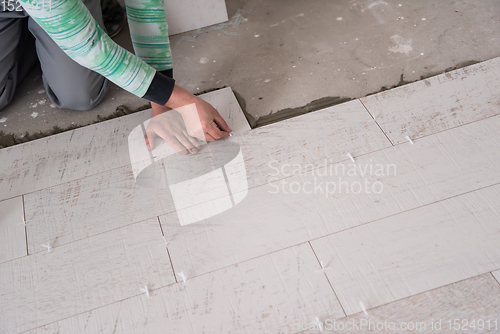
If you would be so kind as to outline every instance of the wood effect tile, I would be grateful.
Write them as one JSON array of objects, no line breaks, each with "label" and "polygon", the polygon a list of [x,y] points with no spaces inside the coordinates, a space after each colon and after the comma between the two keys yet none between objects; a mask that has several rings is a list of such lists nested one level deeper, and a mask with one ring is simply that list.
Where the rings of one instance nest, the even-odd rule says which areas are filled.
[{"label": "wood effect tile", "polygon": [[498,92],[500,85],[500,57],[413,83],[363,98],[361,100],[391,141],[396,144],[404,142],[407,135],[414,140],[432,134],[500,114],[500,99]]}]

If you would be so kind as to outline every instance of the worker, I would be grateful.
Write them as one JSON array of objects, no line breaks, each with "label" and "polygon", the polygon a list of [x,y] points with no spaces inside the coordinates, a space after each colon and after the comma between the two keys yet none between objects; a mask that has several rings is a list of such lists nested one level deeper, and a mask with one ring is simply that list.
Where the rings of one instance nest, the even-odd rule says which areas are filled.
[{"label": "worker", "polygon": [[[163,0],[126,0],[127,16],[135,55],[120,47],[105,33],[99,0],[4,0],[0,0],[0,111],[12,100],[16,87],[39,59],[41,65],[44,88],[49,98],[56,107],[77,110],[90,110],[97,106],[103,99],[109,86],[109,81],[130,92],[151,102],[153,118],[174,109],[191,104],[195,105],[205,137],[198,139],[210,141],[228,137],[231,130],[214,107],[174,83],[173,68]],[[166,133],[157,125],[149,129],[150,139],[159,136],[181,144],[183,153],[196,153],[199,147],[183,129],[180,134]],[[146,140],[150,150],[154,145],[154,140]]]}]

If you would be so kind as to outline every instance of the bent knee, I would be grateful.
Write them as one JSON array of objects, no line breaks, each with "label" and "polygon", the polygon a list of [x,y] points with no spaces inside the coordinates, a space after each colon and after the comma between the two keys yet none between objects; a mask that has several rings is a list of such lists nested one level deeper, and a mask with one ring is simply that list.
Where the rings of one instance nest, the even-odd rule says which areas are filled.
[{"label": "bent knee", "polygon": [[15,91],[15,85],[12,81],[8,80],[0,80],[0,110],[1,110],[5,107],[12,101]]},{"label": "bent knee", "polygon": [[59,108],[81,111],[93,110],[103,99],[107,91],[109,83],[104,77],[100,85],[100,86],[89,89],[91,87],[81,87],[77,88],[63,87],[57,90],[51,87],[46,90],[50,100]]}]

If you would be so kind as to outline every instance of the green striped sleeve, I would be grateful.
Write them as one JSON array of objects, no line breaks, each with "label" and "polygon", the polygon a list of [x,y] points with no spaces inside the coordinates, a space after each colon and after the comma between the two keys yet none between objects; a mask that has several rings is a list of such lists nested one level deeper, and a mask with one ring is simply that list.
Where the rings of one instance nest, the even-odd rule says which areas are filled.
[{"label": "green striped sleeve", "polygon": [[97,72],[124,89],[140,97],[145,95],[157,71],[141,59],[122,48],[112,41],[98,25],[82,2],[78,0],[51,0],[47,2],[43,0],[39,2],[35,0],[18,0],[24,9],[28,13],[68,56],[83,66]]},{"label": "green striped sleeve", "polygon": [[125,0],[128,21],[135,54],[158,71],[162,71],[172,69],[172,59],[168,34],[168,29],[163,0]]}]

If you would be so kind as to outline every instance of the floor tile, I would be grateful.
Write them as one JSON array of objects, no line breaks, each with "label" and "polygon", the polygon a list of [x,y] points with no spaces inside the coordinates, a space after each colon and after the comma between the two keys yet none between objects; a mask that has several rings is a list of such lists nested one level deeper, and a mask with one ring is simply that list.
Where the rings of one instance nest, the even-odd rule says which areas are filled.
[{"label": "floor tile", "polygon": [[361,100],[394,145],[408,140],[404,137],[409,136],[412,140],[489,117],[500,114],[500,99],[498,92],[500,85],[500,58],[495,58],[484,62],[423,80],[363,98]]}]

